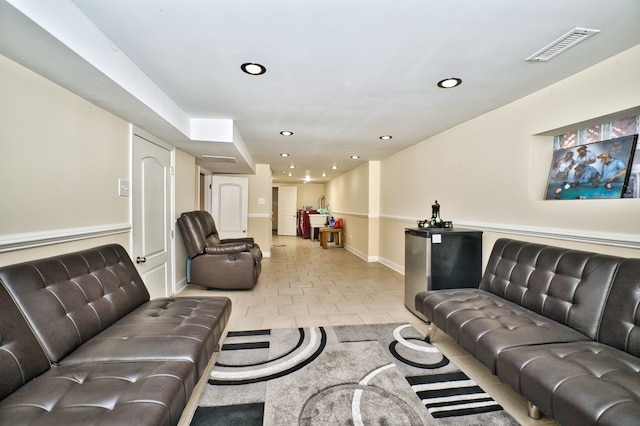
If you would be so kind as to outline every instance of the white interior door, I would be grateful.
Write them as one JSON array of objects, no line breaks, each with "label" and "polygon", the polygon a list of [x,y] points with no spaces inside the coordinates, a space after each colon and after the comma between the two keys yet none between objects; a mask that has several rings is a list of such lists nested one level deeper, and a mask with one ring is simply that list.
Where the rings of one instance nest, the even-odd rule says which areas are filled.
[{"label": "white interior door", "polygon": [[239,238],[247,236],[248,220],[248,179],[243,177],[231,177],[219,175],[214,175],[211,179],[211,207],[210,212],[214,219],[220,238]]},{"label": "white interior door", "polygon": [[172,227],[171,210],[171,168],[172,152],[135,134],[133,143],[132,174],[132,225],[133,251],[132,256],[152,298],[170,296],[172,292],[172,252],[171,231]]},{"label": "white interior door", "polygon": [[297,235],[297,211],[296,207],[297,203],[297,187],[293,186],[280,186],[278,189],[278,235]]}]

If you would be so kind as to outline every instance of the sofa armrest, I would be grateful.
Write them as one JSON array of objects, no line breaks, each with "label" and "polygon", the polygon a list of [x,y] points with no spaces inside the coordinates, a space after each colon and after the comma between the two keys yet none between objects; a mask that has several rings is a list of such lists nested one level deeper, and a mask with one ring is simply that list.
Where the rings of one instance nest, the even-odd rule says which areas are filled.
[{"label": "sofa armrest", "polygon": [[242,252],[247,252],[251,247],[247,243],[241,242],[236,243],[220,244],[219,245],[209,246],[205,247],[204,254],[234,254]]},{"label": "sofa armrest", "polygon": [[229,238],[220,240],[221,245],[222,244],[241,243],[246,243],[250,246],[248,247],[252,247],[255,245],[254,238],[252,237],[245,237],[243,238]]}]

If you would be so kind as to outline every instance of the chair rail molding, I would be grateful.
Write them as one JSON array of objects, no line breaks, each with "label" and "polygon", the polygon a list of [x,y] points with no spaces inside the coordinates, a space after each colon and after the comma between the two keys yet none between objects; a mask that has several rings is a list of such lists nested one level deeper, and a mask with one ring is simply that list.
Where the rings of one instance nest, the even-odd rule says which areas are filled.
[{"label": "chair rail molding", "polygon": [[[611,233],[582,230],[557,228],[552,228],[512,224],[506,224],[466,221],[454,221],[454,227],[460,227],[483,231],[545,238],[549,238],[570,241],[613,246],[636,249],[640,249],[640,235],[636,234]],[[381,219],[410,223],[412,227],[416,227],[418,219],[408,217],[385,215],[379,215]]]},{"label": "chair rail molding", "polygon": [[2,235],[0,235],[0,253],[61,243],[125,233],[132,231],[130,223],[115,224],[87,227],[62,229],[38,232]]}]

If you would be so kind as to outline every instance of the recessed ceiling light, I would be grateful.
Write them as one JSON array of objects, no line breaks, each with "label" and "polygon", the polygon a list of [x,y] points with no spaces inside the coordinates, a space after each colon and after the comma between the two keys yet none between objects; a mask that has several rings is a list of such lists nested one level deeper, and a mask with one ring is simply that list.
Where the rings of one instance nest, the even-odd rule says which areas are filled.
[{"label": "recessed ceiling light", "polygon": [[253,75],[260,75],[265,73],[266,69],[263,65],[255,63],[245,63],[241,65],[241,67],[242,71],[248,74]]},{"label": "recessed ceiling light", "polygon": [[354,159],[358,159],[361,158],[357,155],[353,155],[349,158]]},{"label": "recessed ceiling light", "polygon": [[294,166],[293,164],[289,166],[290,169],[294,169],[295,168],[295,164]]},{"label": "recessed ceiling light", "polygon": [[331,169],[335,170],[339,168],[338,167],[337,165],[333,165],[332,164]]},{"label": "recessed ceiling light", "polygon": [[392,138],[392,136],[390,135],[385,135],[378,137],[382,140],[388,140]]},{"label": "recessed ceiling light", "polygon": [[463,82],[460,78],[447,78],[437,83],[437,86],[443,88],[452,88],[458,86]]},{"label": "recessed ceiling light", "polygon": [[288,174],[289,177],[292,177],[293,175],[290,171]]},{"label": "recessed ceiling light", "polygon": [[289,136],[293,135],[293,132],[289,131],[281,131],[280,134],[284,136]]},{"label": "recessed ceiling light", "polygon": [[326,172],[323,171],[321,175],[322,177],[326,177],[327,176]]},{"label": "recessed ceiling light", "polygon": [[281,153],[280,156],[283,157],[287,157],[290,155],[287,153]]}]

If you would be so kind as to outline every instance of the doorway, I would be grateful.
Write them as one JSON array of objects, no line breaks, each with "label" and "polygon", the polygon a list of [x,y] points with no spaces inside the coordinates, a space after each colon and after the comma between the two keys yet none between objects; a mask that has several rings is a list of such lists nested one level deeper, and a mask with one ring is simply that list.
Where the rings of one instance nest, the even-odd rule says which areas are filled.
[{"label": "doorway", "polygon": [[138,270],[152,298],[171,296],[173,292],[173,270],[172,195],[172,178],[173,150],[160,142],[154,142],[134,133],[132,152],[132,256]]},{"label": "doorway", "polygon": [[279,186],[277,194],[278,199],[277,202],[278,207],[277,226],[277,235],[297,236],[297,220],[297,186]]},{"label": "doorway", "polygon": [[206,176],[205,182],[209,189],[209,195],[206,202],[207,206],[206,210],[210,212],[214,220],[220,238],[240,238],[247,237],[248,221],[248,179],[244,177],[236,177],[220,175],[215,175],[211,176]]}]

